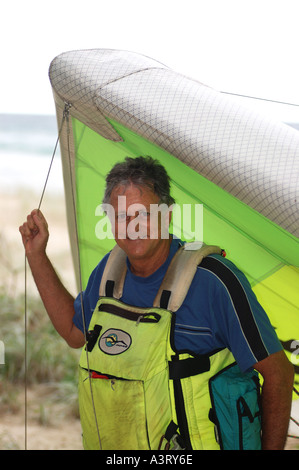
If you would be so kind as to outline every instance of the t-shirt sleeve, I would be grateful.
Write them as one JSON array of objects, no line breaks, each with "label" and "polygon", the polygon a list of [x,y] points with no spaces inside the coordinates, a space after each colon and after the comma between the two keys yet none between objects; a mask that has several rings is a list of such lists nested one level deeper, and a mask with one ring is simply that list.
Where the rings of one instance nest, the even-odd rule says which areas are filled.
[{"label": "t-shirt sleeve", "polygon": [[[83,292],[79,293],[74,302],[75,313],[73,318],[73,322],[77,328],[81,330],[84,334],[84,330],[88,328],[93,312],[96,306],[97,302],[99,298],[99,289],[101,280],[103,273],[109,254],[107,254],[100,262],[97,266],[92,272],[87,284],[86,288]],[[84,322],[86,324],[84,329]]]},{"label": "t-shirt sleeve", "polygon": [[215,311],[217,310],[218,331],[223,335],[223,341],[234,356],[242,371],[246,371],[271,354],[282,349],[282,346],[277,336],[274,328],[271,324],[268,316],[261,305],[258,301],[246,277],[234,264],[227,260],[223,260],[217,257],[209,257],[210,269],[218,279],[217,289],[215,297]]}]

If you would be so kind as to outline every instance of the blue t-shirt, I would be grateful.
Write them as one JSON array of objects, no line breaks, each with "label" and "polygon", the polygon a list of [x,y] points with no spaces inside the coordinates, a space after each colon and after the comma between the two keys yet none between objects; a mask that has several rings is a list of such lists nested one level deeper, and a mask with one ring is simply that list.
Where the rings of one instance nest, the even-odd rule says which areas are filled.
[{"label": "blue t-shirt", "polygon": [[[281,344],[265,312],[257,300],[246,277],[233,263],[219,255],[210,255],[199,265],[186,297],[180,309],[176,312],[174,336],[174,343],[177,351],[189,351],[196,354],[206,354],[218,349],[226,347],[231,351],[242,371],[248,370],[255,364],[269,355],[282,349]],[[122,302],[140,307],[151,307],[172,258],[182,243],[179,239],[173,238],[168,259],[153,274],[145,278],[134,275],[131,271],[129,263],[123,291]],[[91,274],[86,289],[83,293],[83,305],[87,330],[91,317],[99,297],[99,286],[109,253],[101,261]],[[81,295],[79,294],[74,303],[75,311],[73,322],[80,330],[84,331],[81,310]]]}]

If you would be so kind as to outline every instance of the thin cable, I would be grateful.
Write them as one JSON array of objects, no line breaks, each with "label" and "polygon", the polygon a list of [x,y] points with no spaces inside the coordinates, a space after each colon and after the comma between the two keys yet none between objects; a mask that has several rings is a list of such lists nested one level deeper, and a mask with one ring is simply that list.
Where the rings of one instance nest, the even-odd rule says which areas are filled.
[{"label": "thin cable", "polygon": [[51,172],[52,166],[56,152],[60,138],[61,133],[66,116],[66,115],[68,108],[66,103],[65,108],[63,114],[63,119],[62,117],[61,125],[59,130],[58,135],[51,159],[46,178],[38,206],[38,210],[40,210],[40,209],[43,199],[48,182],[49,177]]},{"label": "thin cable", "polygon": [[[294,435],[288,434],[287,437],[297,439],[299,439],[299,436],[298,435]],[[297,426],[299,426],[299,422],[292,417],[290,417],[290,420],[294,422]]]},{"label": "thin cable", "polygon": [[241,94],[231,93],[233,92],[220,91],[220,93],[225,94],[234,95],[232,96],[237,96],[245,98],[253,99],[258,100],[270,102],[280,104],[286,105],[299,107],[299,104],[285,102],[276,100],[268,99],[257,97],[250,96]]},{"label": "thin cable", "polygon": [[[27,302],[27,261],[26,254],[25,252],[24,271],[24,330],[25,337],[24,346],[24,381],[25,391],[24,396],[25,404],[24,408],[25,416],[25,424],[24,422],[25,430],[24,441],[25,450],[27,450],[28,436],[28,402],[27,398],[28,380],[28,325]],[[51,159],[46,178],[43,188],[38,207],[38,210],[40,210],[49,178],[52,166],[57,149],[61,133],[66,116],[67,104],[64,111],[63,116],[58,135]]]},{"label": "thin cable", "polygon": [[290,417],[291,421],[292,421],[298,426],[299,426],[299,422],[295,419],[292,417]]},{"label": "thin cable", "polygon": [[24,280],[25,284],[24,305],[25,314],[24,319],[25,324],[24,327],[25,332],[24,355],[24,362],[25,360],[24,367],[25,368],[24,375],[24,379],[25,393],[24,397],[25,403],[25,434],[24,436],[25,440],[24,444],[25,448],[26,451],[27,449],[27,415],[28,417],[27,408],[27,382],[28,384],[27,377],[27,352],[28,348],[27,341],[27,266],[26,253],[25,255],[25,272],[24,276],[25,276]]}]

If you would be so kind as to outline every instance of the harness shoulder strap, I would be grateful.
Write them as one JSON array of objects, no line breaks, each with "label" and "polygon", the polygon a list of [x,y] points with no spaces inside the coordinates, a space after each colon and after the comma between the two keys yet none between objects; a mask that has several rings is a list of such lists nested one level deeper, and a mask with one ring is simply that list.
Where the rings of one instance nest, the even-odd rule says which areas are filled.
[{"label": "harness shoulder strap", "polygon": [[[153,307],[158,307],[167,308],[173,312],[177,311],[183,302],[186,296],[196,271],[197,267],[205,257],[211,254],[222,254],[223,250],[220,247],[211,245],[205,245],[198,249],[198,242],[187,243],[178,249],[170,264],[154,301]],[[106,296],[118,299],[122,296],[124,282],[127,270],[126,255],[124,251],[117,245],[115,245],[109,256],[105,267],[100,286],[99,293],[101,297]]]},{"label": "harness shoulder strap", "polygon": [[219,246],[205,245],[198,249],[198,242],[193,243],[187,243],[180,248],[172,259],[154,302],[153,306],[158,307],[167,308],[173,312],[177,311],[182,304],[186,296],[196,271],[197,267],[205,257],[211,254],[223,254],[223,250]]},{"label": "harness shoulder strap", "polygon": [[106,296],[111,297],[118,299],[122,296],[124,282],[127,270],[126,255],[124,251],[116,244],[110,253],[103,274],[100,285],[99,293],[100,297]]}]

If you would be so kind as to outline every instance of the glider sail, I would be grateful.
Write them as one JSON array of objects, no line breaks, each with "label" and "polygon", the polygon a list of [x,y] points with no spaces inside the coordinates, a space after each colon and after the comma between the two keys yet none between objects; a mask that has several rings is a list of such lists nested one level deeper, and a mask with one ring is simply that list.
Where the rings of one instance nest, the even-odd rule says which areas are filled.
[{"label": "glider sail", "polygon": [[181,230],[186,226],[184,204],[202,207],[202,238],[205,243],[219,245],[227,251],[227,256],[246,274],[258,298],[266,311],[298,373],[296,352],[299,348],[299,161],[299,132],[286,125],[272,121],[243,106],[233,98],[225,96],[203,84],[176,73],[154,60],[130,52],[97,49],[64,53],[54,59],[50,67],[50,78],[53,90],[59,128],[68,105],[67,125],[62,128],[60,141],[70,237],[76,272],[80,270],[83,289],[92,270],[115,243],[101,207],[105,177],[114,164],[128,156],[150,155],[162,162],[171,178],[172,192],[179,210],[172,232],[188,241],[199,237],[195,230],[196,214],[191,212],[190,227],[186,232]]}]

